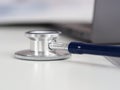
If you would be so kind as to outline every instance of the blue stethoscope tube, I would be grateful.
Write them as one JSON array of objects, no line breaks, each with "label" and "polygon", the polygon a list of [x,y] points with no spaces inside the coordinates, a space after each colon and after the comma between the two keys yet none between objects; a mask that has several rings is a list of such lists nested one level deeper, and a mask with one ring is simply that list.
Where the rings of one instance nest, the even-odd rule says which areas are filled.
[{"label": "blue stethoscope tube", "polygon": [[104,45],[98,45],[85,43],[77,42],[71,42],[71,44],[70,42],[68,46],[68,50],[70,53],[77,54],[87,54],[100,55],[109,56],[120,57],[120,46],[116,46]]}]

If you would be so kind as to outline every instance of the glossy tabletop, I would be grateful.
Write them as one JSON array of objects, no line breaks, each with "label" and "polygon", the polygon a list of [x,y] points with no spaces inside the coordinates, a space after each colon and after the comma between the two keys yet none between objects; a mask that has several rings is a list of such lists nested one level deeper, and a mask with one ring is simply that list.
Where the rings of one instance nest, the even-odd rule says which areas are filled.
[{"label": "glossy tabletop", "polygon": [[[25,49],[29,48],[29,39],[26,38],[24,33],[29,30],[32,30],[29,28],[0,28],[0,90],[120,90],[120,69],[113,65],[106,59],[102,56],[86,55],[87,54],[79,55],[72,55],[70,59],[58,61],[30,61],[15,59],[14,56],[14,52]],[[64,36],[62,36],[58,39],[63,42],[69,42],[73,40]]]}]

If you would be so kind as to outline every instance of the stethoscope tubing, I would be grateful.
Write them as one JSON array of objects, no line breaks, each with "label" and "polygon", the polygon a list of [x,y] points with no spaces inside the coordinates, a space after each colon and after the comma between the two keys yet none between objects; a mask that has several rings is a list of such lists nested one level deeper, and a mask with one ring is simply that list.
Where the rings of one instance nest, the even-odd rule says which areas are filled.
[{"label": "stethoscope tubing", "polygon": [[89,54],[98,55],[109,56],[120,57],[120,46],[116,46],[106,45],[97,45],[88,43],[74,42],[70,42],[68,46],[68,50],[70,53],[77,54]]}]

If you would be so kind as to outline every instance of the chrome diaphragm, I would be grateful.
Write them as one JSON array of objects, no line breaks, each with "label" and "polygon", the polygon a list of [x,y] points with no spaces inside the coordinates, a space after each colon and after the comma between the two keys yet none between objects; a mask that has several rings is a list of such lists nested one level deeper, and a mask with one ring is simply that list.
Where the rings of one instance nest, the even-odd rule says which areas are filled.
[{"label": "chrome diaphragm", "polygon": [[30,39],[30,49],[19,51],[15,53],[15,57],[19,59],[31,60],[35,61],[33,60],[40,61],[38,60],[42,61],[46,61],[57,60],[61,60],[66,59],[70,57],[70,53],[66,50],[62,49],[57,48],[59,49],[53,49],[48,46],[52,45],[53,43],[56,44],[57,44],[57,38],[61,32],[57,31],[53,31],[49,30],[45,31],[46,30],[42,31],[37,30],[35,31],[30,31],[26,32],[26,36]]}]

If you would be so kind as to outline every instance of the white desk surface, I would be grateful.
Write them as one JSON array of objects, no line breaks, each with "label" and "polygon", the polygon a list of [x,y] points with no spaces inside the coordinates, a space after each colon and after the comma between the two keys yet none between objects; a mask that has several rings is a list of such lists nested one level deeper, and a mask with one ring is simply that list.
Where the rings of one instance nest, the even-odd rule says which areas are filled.
[{"label": "white desk surface", "polygon": [[[0,90],[120,90],[120,69],[119,69],[113,65],[107,60],[103,57],[102,56],[86,55],[73,55],[70,59],[59,61],[28,61],[20,60],[13,58],[13,56],[14,52],[20,50],[25,49],[29,47],[29,40],[25,37],[24,32],[28,31],[30,29],[26,28],[16,28],[0,28],[0,39],[1,43],[0,48]],[[61,37],[60,39],[64,40],[64,41],[68,42],[71,40],[65,37]]]}]

